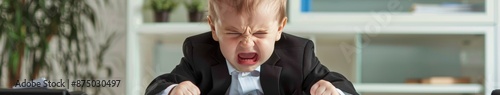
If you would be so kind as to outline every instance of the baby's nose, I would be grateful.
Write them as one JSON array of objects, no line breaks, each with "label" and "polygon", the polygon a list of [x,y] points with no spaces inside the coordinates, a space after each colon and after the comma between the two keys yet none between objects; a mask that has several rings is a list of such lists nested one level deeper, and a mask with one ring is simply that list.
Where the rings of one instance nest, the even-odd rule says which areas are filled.
[{"label": "baby's nose", "polygon": [[255,45],[255,44],[253,40],[252,41],[251,36],[245,36],[245,38],[241,41],[240,45],[242,46],[240,47],[247,47],[245,48],[252,47]]}]

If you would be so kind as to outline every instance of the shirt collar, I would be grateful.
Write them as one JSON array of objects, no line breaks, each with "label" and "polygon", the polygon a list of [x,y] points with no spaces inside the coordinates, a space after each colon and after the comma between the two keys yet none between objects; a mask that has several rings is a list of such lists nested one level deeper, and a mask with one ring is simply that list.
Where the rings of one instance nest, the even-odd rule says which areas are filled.
[{"label": "shirt collar", "polygon": [[[238,71],[226,60],[227,67],[229,72],[228,71],[229,75],[232,75],[232,72],[236,72],[234,71],[238,72],[240,71]],[[260,64],[257,68],[256,67],[254,71],[259,72],[260,72],[261,65],[260,67]]]}]

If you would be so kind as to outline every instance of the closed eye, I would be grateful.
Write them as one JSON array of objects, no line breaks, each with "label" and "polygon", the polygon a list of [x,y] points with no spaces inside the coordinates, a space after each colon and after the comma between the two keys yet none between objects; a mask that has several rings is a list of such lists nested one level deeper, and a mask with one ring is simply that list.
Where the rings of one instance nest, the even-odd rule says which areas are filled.
[{"label": "closed eye", "polygon": [[254,33],[252,34],[266,34],[268,33],[263,31],[259,31]]},{"label": "closed eye", "polygon": [[242,34],[240,33],[235,32],[231,32],[229,33],[225,33],[228,34],[232,34],[230,35],[238,34]]},{"label": "closed eye", "polygon": [[225,33],[225,34],[232,37],[236,37],[241,35],[241,33],[237,32],[229,32]]},{"label": "closed eye", "polygon": [[258,32],[253,33],[254,36],[259,38],[263,38],[267,36],[267,32],[262,31],[258,31]]}]

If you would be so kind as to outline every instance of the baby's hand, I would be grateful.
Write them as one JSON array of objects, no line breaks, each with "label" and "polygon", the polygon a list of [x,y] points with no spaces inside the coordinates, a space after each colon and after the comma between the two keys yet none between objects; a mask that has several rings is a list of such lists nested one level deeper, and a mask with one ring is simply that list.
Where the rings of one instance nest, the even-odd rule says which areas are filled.
[{"label": "baby's hand", "polygon": [[329,82],[324,80],[320,80],[314,84],[311,88],[310,91],[311,95],[339,95],[339,94],[334,86]]},{"label": "baby's hand", "polygon": [[189,81],[183,81],[172,89],[169,95],[200,95],[200,91],[198,87],[191,82]]}]

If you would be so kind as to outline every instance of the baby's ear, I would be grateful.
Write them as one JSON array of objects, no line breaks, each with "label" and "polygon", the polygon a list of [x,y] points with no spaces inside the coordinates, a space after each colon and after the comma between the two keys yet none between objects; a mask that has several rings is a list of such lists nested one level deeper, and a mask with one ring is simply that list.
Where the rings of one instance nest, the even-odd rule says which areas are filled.
[{"label": "baby's ear", "polygon": [[219,40],[216,34],[216,31],[215,26],[210,16],[211,15],[207,16],[207,20],[211,30],[212,38],[216,41],[218,41]]},{"label": "baby's ear", "polygon": [[278,28],[278,32],[276,36],[276,40],[275,38],[276,41],[280,40],[282,32],[283,32],[283,30],[287,23],[287,17],[284,17],[280,23]]}]

